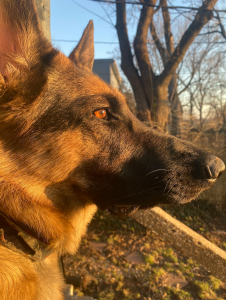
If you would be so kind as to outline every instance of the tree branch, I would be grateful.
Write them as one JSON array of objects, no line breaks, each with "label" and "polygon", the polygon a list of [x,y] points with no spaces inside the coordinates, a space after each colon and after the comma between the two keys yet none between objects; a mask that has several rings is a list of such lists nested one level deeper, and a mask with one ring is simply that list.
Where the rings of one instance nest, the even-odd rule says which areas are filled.
[{"label": "tree branch", "polygon": [[132,52],[131,49],[127,31],[126,16],[126,7],[125,0],[122,0],[121,3],[116,3],[117,21],[116,27],[120,46],[121,54],[121,67],[123,71],[128,79],[132,87],[136,101],[137,105],[137,111],[148,111],[149,108],[143,88],[142,82],[137,69],[134,65]]},{"label": "tree branch", "polygon": [[150,24],[150,30],[152,37],[152,38],[155,43],[157,49],[160,55],[164,66],[165,66],[168,60],[168,56],[167,52],[165,48],[162,44],[157,34],[156,28],[154,24],[154,21],[153,18]]},{"label": "tree branch", "polygon": [[159,77],[160,82],[168,83],[171,79],[173,74],[175,73],[178,66],[184,57],[187,50],[192,43],[203,27],[209,20],[213,18],[213,14],[212,10],[217,0],[206,0],[203,4],[199,9],[193,21],[185,32],[171,57],[162,73]]},{"label": "tree branch", "polygon": [[219,32],[224,38],[225,40],[226,38],[226,32],[221,20],[219,13],[216,11],[215,12],[217,16],[215,17],[218,21],[219,22],[218,25],[220,27],[221,31]]},{"label": "tree branch", "polygon": [[211,31],[198,34],[199,36],[204,35],[216,33],[220,33],[221,35],[221,31],[215,30],[213,31]]},{"label": "tree branch", "polygon": [[[154,8],[146,5],[143,5],[141,12],[138,26],[136,36],[134,42],[134,48],[136,57],[141,75],[141,80],[142,78],[143,85],[148,102],[150,110],[152,110],[153,100],[153,81],[155,76],[153,72],[149,56],[147,45],[147,36],[149,27],[152,20],[154,12]],[[157,0],[144,0],[145,4],[150,4],[155,5]]]},{"label": "tree branch", "polygon": [[[188,89],[188,88],[191,84],[194,77],[196,73],[198,68],[200,68],[202,62],[205,58],[208,52],[210,45],[211,44],[208,44],[205,50],[202,54],[200,58],[195,65],[195,52],[193,53],[193,57],[194,57],[191,64],[192,70],[191,69],[191,74],[189,75],[189,79],[188,83],[185,83],[179,76],[179,79],[182,83],[184,86],[184,88],[177,94],[179,95],[184,92],[184,91]],[[193,82],[193,84],[200,81],[200,79],[197,81]]]},{"label": "tree branch", "polygon": [[164,30],[166,45],[168,53],[168,56],[171,57],[171,54],[172,56],[174,50],[173,39],[173,35],[171,29],[171,23],[169,11],[167,7],[167,0],[160,0],[160,4],[163,6],[162,9],[162,13],[164,24]]}]

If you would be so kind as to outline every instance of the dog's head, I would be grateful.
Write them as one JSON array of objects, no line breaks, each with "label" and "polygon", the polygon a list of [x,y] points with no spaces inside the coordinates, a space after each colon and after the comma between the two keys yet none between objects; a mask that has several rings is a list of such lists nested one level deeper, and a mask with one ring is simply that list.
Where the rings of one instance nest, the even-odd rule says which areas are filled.
[{"label": "dog's head", "polygon": [[11,164],[9,172],[16,172],[27,179],[27,191],[33,192],[32,183],[37,186],[36,193],[43,192],[53,202],[54,206],[73,210],[76,201],[91,202],[116,214],[126,215],[138,208],[150,207],[164,203],[183,203],[194,199],[199,193],[208,188],[218,179],[224,170],[224,163],[218,158],[189,143],[147,127],[132,114],[123,95],[105,83],[91,72],[94,58],[93,33],[93,23],[89,23],[78,46],[74,49],[68,58],[52,47],[48,41],[43,37],[32,1],[20,0],[20,5],[11,5],[11,1],[1,2],[0,27],[0,135],[2,151],[10,157]]}]

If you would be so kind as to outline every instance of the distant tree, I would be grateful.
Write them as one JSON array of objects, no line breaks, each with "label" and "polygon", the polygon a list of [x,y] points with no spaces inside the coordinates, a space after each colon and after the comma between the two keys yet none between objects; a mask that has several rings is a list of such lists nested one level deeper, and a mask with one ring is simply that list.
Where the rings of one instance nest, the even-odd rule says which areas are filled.
[{"label": "distant tree", "polygon": [[205,131],[210,125],[219,130],[225,127],[226,82],[226,53],[225,49],[226,45],[226,38],[224,26],[221,20],[219,13],[215,11],[213,21],[209,24],[208,28],[198,36],[199,48],[194,44],[191,46],[180,66],[178,74],[178,94],[183,103],[183,107],[187,106],[190,120],[190,125],[194,124],[193,121],[198,118],[198,122],[196,128],[201,131]]},{"label": "distant tree", "polygon": [[220,53],[218,48],[211,42],[199,47],[202,48],[197,51],[192,48],[189,54],[184,61],[183,70],[186,70],[186,76],[178,74],[179,89],[181,90],[178,93],[179,97],[183,97],[183,94],[185,94],[185,99],[182,104],[189,106],[189,116],[191,121],[198,112],[199,125],[199,129],[202,130],[204,124],[208,117],[213,107],[213,102],[216,107],[216,102],[220,93],[222,83],[225,82],[226,78],[223,74],[222,66],[225,64],[225,60],[226,56],[222,53]]},{"label": "distant tree", "polygon": [[119,91],[125,96],[127,103],[131,111],[135,114],[137,113],[136,104],[134,97],[134,96],[133,92],[128,84],[124,78],[122,78],[121,83],[119,87]]}]

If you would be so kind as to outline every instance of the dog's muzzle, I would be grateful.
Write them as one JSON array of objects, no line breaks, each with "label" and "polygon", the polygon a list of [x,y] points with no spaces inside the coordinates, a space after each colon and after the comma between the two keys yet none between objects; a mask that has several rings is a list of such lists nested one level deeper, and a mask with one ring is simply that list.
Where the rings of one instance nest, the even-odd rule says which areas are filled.
[{"label": "dog's muzzle", "polygon": [[114,215],[122,217],[127,217],[131,215],[135,212],[141,207],[139,206],[130,206],[126,207],[116,206],[112,206],[110,207],[105,210],[107,214],[112,215]]}]

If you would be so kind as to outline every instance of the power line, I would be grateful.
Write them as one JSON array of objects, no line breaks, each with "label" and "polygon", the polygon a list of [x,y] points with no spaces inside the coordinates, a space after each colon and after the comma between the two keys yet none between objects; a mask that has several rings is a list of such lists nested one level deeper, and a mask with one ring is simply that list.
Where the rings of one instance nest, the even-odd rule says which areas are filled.
[{"label": "power line", "polygon": [[[200,45],[205,44],[225,44],[226,42],[226,41],[221,41],[223,42],[194,42],[191,44],[197,44],[199,45],[202,44]],[[52,41],[59,42],[66,42],[77,43],[80,41],[78,40],[73,40],[57,39],[52,39]],[[119,45],[119,42],[114,42],[100,41],[96,41],[93,43],[98,44],[115,44]],[[177,45],[177,43],[173,43],[176,45]]]},{"label": "power line", "polygon": [[112,23],[111,23],[104,18],[90,10],[78,3],[73,0],[71,0],[74,4],[80,7],[94,15],[98,17],[104,21],[112,26]]},{"label": "power line", "polygon": [[99,3],[102,8],[108,17],[109,21],[112,25],[114,27],[115,27],[112,20],[111,19],[111,18],[108,12],[105,8],[102,3]]},{"label": "power line", "polygon": [[[80,41],[78,40],[66,40],[56,39],[52,39],[52,41],[61,42],[70,42],[77,43]],[[117,44],[117,45],[120,43],[116,42],[107,42],[101,41],[97,41],[93,43],[98,44]]]},{"label": "power line", "polygon": [[[201,10],[207,11],[211,11],[213,10],[208,9],[195,7],[177,6],[171,6],[155,5],[146,3],[142,3],[134,1],[128,1],[123,2],[119,0],[111,1],[113,0],[88,0],[90,1],[99,2],[115,4],[116,3],[121,4],[125,3],[126,4],[140,5],[152,7],[159,8],[177,9],[192,10],[196,11]],[[215,10],[213,11],[219,12],[226,12],[226,10]]]}]

